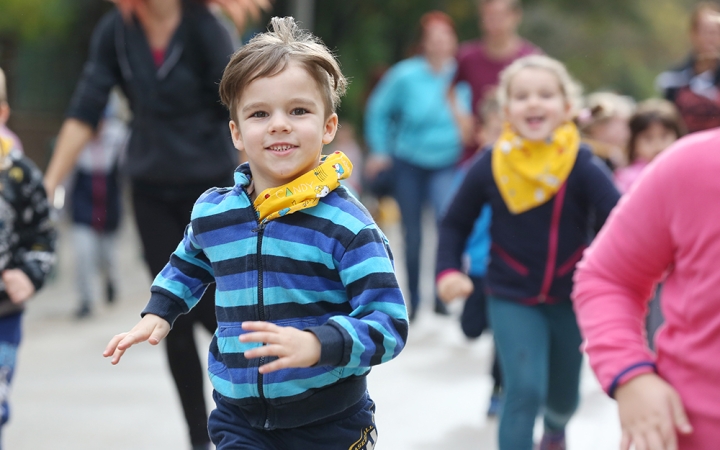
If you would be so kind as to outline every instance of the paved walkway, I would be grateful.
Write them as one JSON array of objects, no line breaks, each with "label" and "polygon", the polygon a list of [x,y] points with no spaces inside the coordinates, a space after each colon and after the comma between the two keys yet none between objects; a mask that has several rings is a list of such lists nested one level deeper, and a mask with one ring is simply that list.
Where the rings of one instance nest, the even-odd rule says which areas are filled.
[{"label": "paved walkway", "polygon": [[[104,347],[113,334],[128,330],[136,321],[148,297],[149,280],[140,256],[140,249],[132,225],[123,229],[120,244],[120,260],[124,283],[121,289],[119,302],[112,307],[102,304],[90,320],[77,321],[71,316],[76,304],[73,282],[72,248],[65,231],[60,241],[60,262],[57,275],[31,303],[25,318],[24,336],[12,395],[13,417],[3,436],[6,449],[93,450],[184,450],[188,447],[184,422],[165,362],[163,349],[147,345],[138,346],[126,355],[120,365],[114,367],[100,355]],[[473,343],[465,340],[454,317],[440,317],[423,310],[413,325],[407,347],[397,360],[374,369],[369,377],[370,391],[378,405],[377,418],[380,434],[378,450],[447,450],[496,449],[497,422],[484,416],[491,387],[489,372],[492,339],[486,335]],[[601,450],[618,448],[619,434],[614,403],[603,395],[590,371],[584,370],[581,408],[569,425],[568,436],[570,450]],[[388,233],[398,258],[401,253],[395,228]],[[198,329],[199,344],[205,352],[210,337]],[[423,275],[426,293],[432,281],[432,273]]]}]

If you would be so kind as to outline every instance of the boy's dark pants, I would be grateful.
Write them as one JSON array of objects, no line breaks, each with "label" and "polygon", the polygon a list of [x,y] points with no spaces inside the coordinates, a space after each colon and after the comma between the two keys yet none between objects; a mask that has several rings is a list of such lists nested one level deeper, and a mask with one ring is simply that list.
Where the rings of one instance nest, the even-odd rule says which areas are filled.
[{"label": "boy's dark pants", "polygon": [[[216,186],[232,186],[232,178],[198,183],[188,183],[176,186],[152,185],[134,181],[132,194],[134,213],[143,248],[143,255],[153,278],[162,270],[169,260],[172,253],[183,238],[185,228],[190,222],[190,217],[193,206],[198,197],[209,188]],[[217,327],[214,304],[214,285],[210,285],[198,305],[188,313],[179,317],[165,340],[167,359],[181,402],[191,441],[195,445],[209,443],[207,430],[207,413],[203,386],[206,375],[202,367],[197,350],[194,334],[194,326],[197,322],[212,334]]]},{"label": "boy's dark pants", "polygon": [[265,430],[251,427],[238,407],[223,400],[217,393],[212,392],[217,408],[211,412],[208,426],[212,441],[218,450],[308,450],[373,450],[376,444],[378,435],[374,420],[375,404],[367,395],[355,405],[341,413],[317,423],[290,429]]}]

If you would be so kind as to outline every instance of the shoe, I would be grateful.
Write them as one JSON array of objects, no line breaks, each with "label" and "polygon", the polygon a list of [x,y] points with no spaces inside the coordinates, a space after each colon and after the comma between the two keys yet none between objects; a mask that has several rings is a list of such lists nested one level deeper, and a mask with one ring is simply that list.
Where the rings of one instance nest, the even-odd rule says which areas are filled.
[{"label": "shoe", "polygon": [[545,430],[541,441],[539,445],[538,450],[566,450],[566,443],[565,434],[564,430],[557,431],[553,431]]},{"label": "shoe", "polygon": [[434,309],[434,312],[439,315],[447,316],[450,315],[450,314],[445,304],[439,301],[436,301]]},{"label": "shoe", "polygon": [[494,388],[490,400],[489,406],[487,412],[487,417],[495,417],[499,416],[502,408],[503,400],[501,390],[498,388]]},{"label": "shoe", "polygon": [[116,298],[116,294],[114,286],[112,282],[108,281],[106,284],[106,300],[108,304],[112,304],[115,302]]},{"label": "shoe", "polygon": [[83,319],[88,317],[92,315],[92,310],[89,304],[87,303],[82,303],[80,307],[75,313],[75,317],[78,319]]},{"label": "shoe", "polygon": [[193,444],[192,446],[192,450],[210,450],[210,443],[204,443],[200,444]]}]

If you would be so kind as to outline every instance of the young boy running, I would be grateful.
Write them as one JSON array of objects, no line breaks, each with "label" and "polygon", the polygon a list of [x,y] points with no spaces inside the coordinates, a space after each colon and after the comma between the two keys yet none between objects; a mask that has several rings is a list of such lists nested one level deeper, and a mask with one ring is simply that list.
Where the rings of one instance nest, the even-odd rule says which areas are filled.
[{"label": "young boy running", "polygon": [[351,173],[352,165],[342,152],[321,157],[322,146],[333,141],[339,122],[335,110],[347,84],[336,60],[317,38],[298,29],[292,18],[272,18],[272,31],[258,35],[231,57],[220,84],[220,95],[231,114],[230,129],[236,149],[244,152],[248,162],[236,169],[234,187],[210,189],[197,200],[184,238],[152,285],[151,298],[139,323],[129,332],[114,336],[103,353],[116,364],[131,345],[147,340],[154,346],[166,336],[175,318],[194,307],[208,284],[215,282],[218,325],[210,347],[209,368],[216,406],[209,419],[209,435],[218,449],[373,449],[377,438],[374,420],[375,405],[367,394],[366,379],[370,366],[389,361],[402,350],[407,334],[407,311],[398,285],[387,240],[362,205],[339,183]]}]

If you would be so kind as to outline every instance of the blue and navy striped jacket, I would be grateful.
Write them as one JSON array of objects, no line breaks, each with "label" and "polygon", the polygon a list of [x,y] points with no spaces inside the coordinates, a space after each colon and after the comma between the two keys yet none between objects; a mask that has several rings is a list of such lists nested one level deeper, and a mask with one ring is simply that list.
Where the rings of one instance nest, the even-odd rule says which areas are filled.
[{"label": "blue and navy striped jacket", "polygon": [[[361,400],[367,391],[365,378],[371,366],[391,360],[403,349],[408,331],[407,311],[394,271],[393,260],[387,240],[364,207],[341,186],[322,199],[317,205],[260,225],[246,189],[251,177],[248,165],[244,164],[235,171],[235,187],[215,188],[203,194],[196,203],[183,240],[153,284],[151,298],[143,313],[157,314],[172,324],[179,315],[188,312],[200,299],[208,284],[216,282],[216,310],[218,325],[210,347],[209,372],[214,388],[225,400],[239,406],[252,426],[269,429],[301,426],[339,413]],[[240,342],[241,322],[258,320],[268,321],[281,326],[290,326],[313,332],[321,342],[320,362],[311,368],[281,370],[261,375],[257,367],[269,360],[244,358],[243,352],[261,344]]]}]

